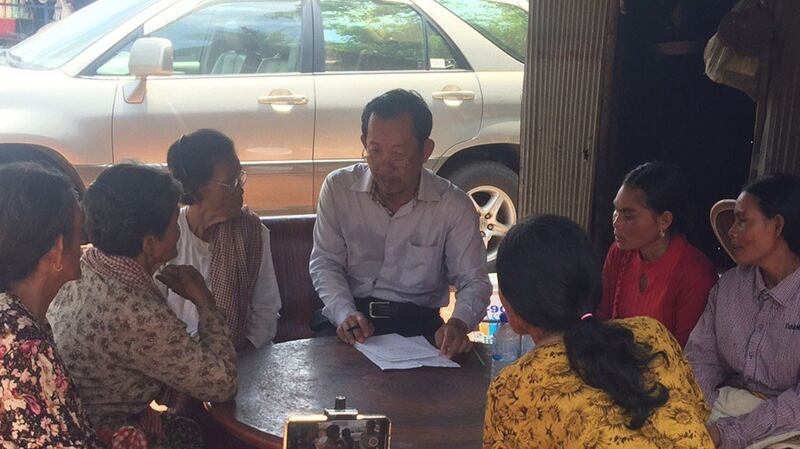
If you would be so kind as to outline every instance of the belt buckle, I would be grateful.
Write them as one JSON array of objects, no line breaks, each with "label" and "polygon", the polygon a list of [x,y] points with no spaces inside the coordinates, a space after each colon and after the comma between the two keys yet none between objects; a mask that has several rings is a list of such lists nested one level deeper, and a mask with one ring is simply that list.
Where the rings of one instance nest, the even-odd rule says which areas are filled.
[{"label": "belt buckle", "polygon": [[390,305],[390,302],[386,301],[373,301],[369,303],[369,317],[372,318],[380,319],[391,318],[391,316],[389,315],[384,315],[376,314],[373,310],[373,306],[376,305]]}]

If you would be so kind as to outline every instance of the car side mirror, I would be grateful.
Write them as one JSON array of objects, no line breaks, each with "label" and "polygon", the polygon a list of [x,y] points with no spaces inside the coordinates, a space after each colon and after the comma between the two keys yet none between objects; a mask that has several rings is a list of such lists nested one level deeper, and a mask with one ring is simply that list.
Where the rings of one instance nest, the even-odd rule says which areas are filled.
[{"label": "car side mirror", "polygon": [[123,91],[126,102],[133,104],[139,104],[143,102],[146,91],[146,77],[151,76],[168,76],[173,74],[173,66],[174,56],[172,44],[167,38],[138,38],[133,44],[130,52],[128,65],[130,74],[138,78],[125,85]]}]

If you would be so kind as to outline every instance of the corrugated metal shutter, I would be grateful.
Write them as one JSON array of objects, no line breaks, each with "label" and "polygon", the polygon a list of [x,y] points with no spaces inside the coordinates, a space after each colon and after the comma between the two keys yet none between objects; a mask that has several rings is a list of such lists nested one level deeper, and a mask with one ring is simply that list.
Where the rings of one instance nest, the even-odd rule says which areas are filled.
[{"label": "corrugated metal shutter", "polygon": [[796,0],[779,0],[774,3],[775,32],[769,60],[766,89],[759,99],[756,133],[756,139],[751,167],[751,180],[768,173],[781,172],[800,173],[800,3]]},{"label": "corrugated metal shutter", "polygon": [[525,76],[520,184],[520,219],[532,213],[552,213],[567,216],[586,228],[590,225],[592,191],[597,163],[598,150],[608,139],[608,110],[619,1],[615,0],[532,0],[530,10],[529,45]]}]

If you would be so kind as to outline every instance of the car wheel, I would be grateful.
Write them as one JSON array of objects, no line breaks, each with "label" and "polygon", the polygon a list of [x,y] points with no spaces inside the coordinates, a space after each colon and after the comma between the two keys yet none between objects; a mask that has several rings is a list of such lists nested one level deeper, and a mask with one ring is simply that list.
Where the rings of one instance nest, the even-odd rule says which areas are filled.
[{"label": "car wheel", "polygon": [[448,178],[468,194],[480,216],[480,231],[487,249],[487,260],[490,271],[494,271],[498,248],[501,240],[515,223],[517,219],[518,175],[511,169],[501,164],[494,162],[484,161],[469,164],[457,170]]},{"label": "car wheel", "polygon": [[42,147],[22,144],[0,144],[0,164],[19,162],[35,162],[60,172],[68,177],[73,183],[81,198],[85,190],[85,185],[75,168],[59,153],[51,149]]}]

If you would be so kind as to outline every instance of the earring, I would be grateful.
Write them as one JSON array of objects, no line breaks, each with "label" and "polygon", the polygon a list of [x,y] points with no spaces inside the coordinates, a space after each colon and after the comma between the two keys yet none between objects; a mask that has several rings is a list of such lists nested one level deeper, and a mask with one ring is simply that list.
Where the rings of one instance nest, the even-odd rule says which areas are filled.
[{"label": "earring", "polygon": [[665,236],[665,232],[662,228],[659,233],[659,236],[662,238],[666,237]]},{"label": "earring", "polygon": [[55,265],[54,263],[53,268],[56,272],[61,272],[63,269],[63,265],[61,264]]}]

